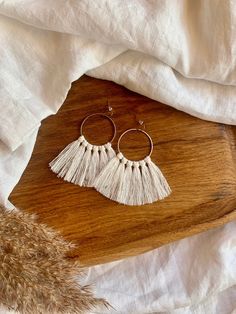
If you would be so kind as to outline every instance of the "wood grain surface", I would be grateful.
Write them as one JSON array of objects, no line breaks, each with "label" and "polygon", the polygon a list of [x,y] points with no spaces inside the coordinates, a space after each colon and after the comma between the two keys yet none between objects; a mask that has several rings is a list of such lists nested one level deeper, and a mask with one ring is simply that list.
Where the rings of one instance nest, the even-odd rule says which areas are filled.
[{"label": "wood grain surface", "polygon": [[[215,123],[203,121],[130,91],[111,82],[94,79],[85,76],[74,83],[64,104],[57,114],[43,121],[31,160],[21,180],[11,195],[11,201],[19,208],[38,214],[39,220],[53,227],[78,246],[71,254],[70,258],[79,258],[84,265],[102,263],[142,253],[168,243],[220,225],[236,218],[236,147],[236,128]],[[117,126],[118,135],[128,128],[137,126],[137,120],[145,120],[146,130],[152,137],[154,142],[153,161],[158,164],[166,177],[173,191],[170,197],[150,205],[132,207],[121,205],[107,199],[91,188],[82,188],[59,179],[48,169],[48,163],[69,143],[79,136],[80,123],[86,115],[97,112],[105,112],[108,100],[114,111],[113,117]],[[107,141],[112,135],[112,128],[108,121],[98,118],[94,118],[86,124],[85,133],[90,142],[97,144]],[[131,133],[121,141],[123,152],[128,158],[141,159],[149,149],[147,140],[139,134]],[[114,148],[117,142],[116,138]]]}]

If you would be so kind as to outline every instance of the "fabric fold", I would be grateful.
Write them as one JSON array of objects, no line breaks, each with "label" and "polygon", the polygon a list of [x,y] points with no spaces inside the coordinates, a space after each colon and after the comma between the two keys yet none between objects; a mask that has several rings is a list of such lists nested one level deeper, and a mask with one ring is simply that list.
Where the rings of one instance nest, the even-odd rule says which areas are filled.
[{"label": "fabric fold", "polygon": [[38,129],[40,125],[40,121],[38,121],[30,111],[16,103],[15,103],[10,99],[4,99],[8,106],[4,106],[1,110],[0,122],[0,139],[13,151],[24,143],[29,135],[31,135],[34,131]]},{"label": "fabric fold", "polygon": [[77,79],[90,69],[106,63],[124,51],[124,48],[120,46],[109,46],[87,39],[83,39],[77,36],[58,33],[51,31],[44,31],[27,25],[10,18],[0,16],[0,131],[0,140],[6,144],[13,151],[26,141],[27,136],[39,127],[42,120],[51,114],[55,114],[63,103],[71,86],[71,83]]},{"label": "fabric fold", "polygon": [[56,0],[12,0],[0,2],[0,13],[37,28],[75,35],[100,42],[107,45],[121,45],[128,50],[136,50],[156,58],[186,77],[211,81],[226,85],[236,85],[236,39],[235,35],[236,25],[236,2],[228,0],[188,0],[160,0],[154,1],[132,0],[127,1],[119,0],[114,1],[102,0],[98,1],[88,0],[72,1]]},{"label": "fabric fold", "polygon": [[122,85],[131,90],[185,112],[201,119],[233,125],[236,125],[236,87],[232,86],[225,86],[213,82],[196,79],[190,79],[183,76],[172,68],[155,58],[136,51],[126,51],[105,64],[95,69],[89,70],[86,74],[96,78],[110,80]]}]

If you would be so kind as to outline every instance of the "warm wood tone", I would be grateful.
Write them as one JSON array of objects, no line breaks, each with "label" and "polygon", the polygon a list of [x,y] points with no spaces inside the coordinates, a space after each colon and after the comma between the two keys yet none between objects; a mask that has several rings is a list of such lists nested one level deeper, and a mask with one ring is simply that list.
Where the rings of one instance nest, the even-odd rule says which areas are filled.
[{"label": "warm wood tone", "polygon": [[[87,264],[101,263],[139,254],[167,243],[217,226],[236,218],[236,160],[235,155],[236,129],[232,127],[200,120],[132,92],[111,82],[84,77],[74,83],[65,103],[57,115],[49,118],[43,122],[31,161],[19,184],[11,195],[11,200],[16,206],[38,214],[40,220],[60,231],[67,239],[76,243],[78,247],[73,254],[73,258],[79,256],[82,263]],[[135,119],[145,120],[147,130],[153,138],[155,146],[152,158],[159,165],[169,182],[173,192],[169,198],[151,205],[136,207],[123,206],[108,200],[91,188],[83,188],[64,182],[49,170],[48,164],[65,146],[79,135],[78,127],[84,116],[91,113],[104,111],[108,97],[115,112],[114,118],[116,122],[119,134],[125,129],[136,126]],[[111,126],[101,119],[87,124],[86,133],[95,144],[105,140],[111,135]],[[145,140],[131,134],[132,138],[123,141],[122,146],[129,157],[141,158],[148,149]]]}]

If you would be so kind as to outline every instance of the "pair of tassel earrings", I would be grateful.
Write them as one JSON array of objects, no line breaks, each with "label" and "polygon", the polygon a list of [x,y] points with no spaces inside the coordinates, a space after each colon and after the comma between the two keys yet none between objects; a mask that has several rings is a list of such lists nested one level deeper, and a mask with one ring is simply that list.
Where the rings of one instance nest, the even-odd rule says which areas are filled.
[{"label": "pair of tassel earrings", "polygon": [[[117,147],[118,153],[116,154],[111,144],[116,136],[116,125],[110,116],[102,113],[97,113],[86,116],[81,125],[80,131],[81,135],[78,139],[68,145],[49,165],[52,171],[59,177],[67,181],[80,186],[93,187],[99,192],[108,198],[119,203],[127,205],[142,205],[155,202],[168,196],[172,192],[165,178],[159,168],[152,162],[151,157],[153,149],[153,143],[149,134],[142,129],[129,129],[122,133],[118,140]],[[102,116],[107,119],[112,123],[114,132],[113,137],[110,142],[100,146],[90,144],[83,135],[83,127],[86,121],[96,115]],[[127,133],[134,131],[139,131],[146,135],[150,144],[150,151],[148,156],[144,159],[140,161],[132,161],[125,158],[120,149],[120,141]]]}]

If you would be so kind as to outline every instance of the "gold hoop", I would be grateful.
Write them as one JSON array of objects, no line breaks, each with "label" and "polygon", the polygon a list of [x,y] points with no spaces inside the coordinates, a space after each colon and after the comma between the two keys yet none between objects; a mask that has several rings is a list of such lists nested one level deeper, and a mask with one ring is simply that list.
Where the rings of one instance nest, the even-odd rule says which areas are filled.
[{"label": "gold hoop", "polygon": [[84,136],[83,132],[83,128],[86,121],[90,118],[94,116],[101,116],[109,120],[111,123],[113,127],[113,136],[111,140],[108,142],[112,143],[116,136],[117,131],[116,130],[116,126],[112,118],[109,116],[105,114],[101,113],[95,113],[90,115],[86,117],[85,117],[81,124],[80,129],[80,134]]},{"label": "gold hoop", "polygon": [[151,137],[147,132],[142,129],[131,128],[133,129],[128,129],[122,133],[118,140],[117,145],[117,149],[119,153],[121,153],[120,148],[120,143],[121,139],[125,136],[124,135],[130,132],[137,131],[142,133],[145,134],[149,141],[150,145],[150,151],[148,155],[145,157],[150,157],[153,151],[153,146],[154,148],[153,142]]}]

